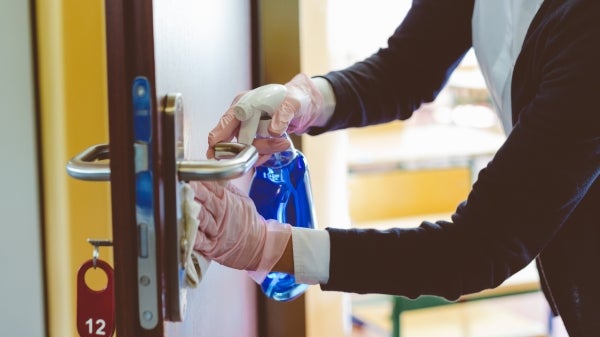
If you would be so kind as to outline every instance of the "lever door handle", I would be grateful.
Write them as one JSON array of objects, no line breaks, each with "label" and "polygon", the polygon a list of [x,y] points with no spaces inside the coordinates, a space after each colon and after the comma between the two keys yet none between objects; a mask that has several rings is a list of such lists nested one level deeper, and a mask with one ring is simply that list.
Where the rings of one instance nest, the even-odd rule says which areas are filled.
[{"label": "lever door handle", "polygon": [[220,143],[215,146],[215,155],[218,160],[213,160],[195,161],[185,160],[177,162],[179,179],[184,181],[205,180],[220,180],[237,178],[250,170],[258,158],[258,153],[254,146],[238,143]]},{"label": "lever door handle", "polygon": [[[188,160],[178,161],[177,164],[179,179],[184,181],[203,180],[215,180],[234,179],[244,174],[250,170],[258,158],[258,154],[256,150],[253,146],[239,143],[220,143],[215,146],[215,153],[217,160],[200,160],[202,161]],[[110,172],[109,161],[110,153],[108,144],[98,144],[90,147],[73,157],[66,165],[67,173],[72,177],[80,180],[91,181],[110,181]]]},{"label": "lever door handle", "polygon": [[80,180],[91,181],[110,181],[109,153],[109,148],[108,144],[97,144],[90,147],[73,157],[66,165],[67,173],[72,177]]}]

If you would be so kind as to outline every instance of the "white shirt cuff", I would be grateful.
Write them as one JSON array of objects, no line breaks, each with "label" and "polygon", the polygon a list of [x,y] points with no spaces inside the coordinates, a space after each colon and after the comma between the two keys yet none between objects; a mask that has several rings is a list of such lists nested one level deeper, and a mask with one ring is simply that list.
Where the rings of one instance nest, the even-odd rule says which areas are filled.
[{"label": "white shirt cuff", "polygon": [[329,277],[330,251],[330,241],[328,232],[325,230],[309,229],[305,228],[292,227],[292,236],[295,278],[297,283],[310,284],[326,284]]}]

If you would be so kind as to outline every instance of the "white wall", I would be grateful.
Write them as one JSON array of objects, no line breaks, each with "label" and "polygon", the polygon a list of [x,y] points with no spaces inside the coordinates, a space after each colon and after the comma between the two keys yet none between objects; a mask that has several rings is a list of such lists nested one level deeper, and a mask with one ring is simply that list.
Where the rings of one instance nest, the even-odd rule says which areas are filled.
[{"label": "white wall", "polygon": [[29,1],[17,0],[3,0],[0,12],[0,100],[1,104],[0,141],[1,168],[0,177],[0,336],[21,336],[36,337],[45,335],[43,280],[41,252],[40,218],[35,121],[31,37]]}]

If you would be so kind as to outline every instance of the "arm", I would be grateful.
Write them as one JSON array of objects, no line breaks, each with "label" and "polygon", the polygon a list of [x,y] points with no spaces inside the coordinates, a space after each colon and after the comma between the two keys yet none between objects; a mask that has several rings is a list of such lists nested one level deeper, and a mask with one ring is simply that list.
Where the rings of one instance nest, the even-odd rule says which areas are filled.
[{"label": "arm", "polygon": [[379,51],[367,59],[343,70],[331,72],[324,76],[332,85],[336,100],[335,110],[332,117],[326,125],[309,129],[309,133],[314,135],[338,129],[382,123],[397,119],[407,119],[422,103],[433,101],[454,69],[471,46],[471,16],[473,9],[473,0],[446,1],[426,0],[415,0],[405,19],[388,41],[388,47]]},{"label": "arm", "polygon": [[[312,79],[323,98],[324,103],[320,119],[313,123],[309,133],[316,134],[326,131],[346,127],[379,123],[398,118],[406,120],[422,102],[433,100],[451,72],[471,45],[470,19],[473,8],[473,0],[450,3],[436,1],[416,1],[406,19],[389,40],[389,47],[380,51],[368,59],[344,70]],[[319,250],[330,249],[328,245],[317,244],[318,240],[303,240],[299,248],[298,256],[315,255]],[[290,239],[284,258],[275,266],[275,270],[288,272],[294,269],[292,242]],[[311,259],[310,267],[322,263],[329,264],[328,254],[327,258]],[[307,263],[301,263],[300,273],[314,275],[313,271],[304,267]],[[328,275],[321,275],[323,280]]]},{"label": "arm", "polygon": [[[466,202],[458,207],[450,222],[424,223],[416,229],[364,230],[345,230],[329,229],[331,241],[331,263],[329,281],[323,288],[327,290],[392,293],[413,297],[423,294],[432,294],[454,299],[461,295],[497,286],[507,278],[526,265],[541,252],[574,213],[600,174],[600,114],[597,107],[600,50],[596,47],[600,38],[600,25],[594,17],[600,4],[588,2],[584,6],[565,12],[549,13],[527,39],[516,67],[513,85],[513,108],[516,125],[507,140],[487,167],[481,171]],[[356,264],[365,268],[356,273]]]}]

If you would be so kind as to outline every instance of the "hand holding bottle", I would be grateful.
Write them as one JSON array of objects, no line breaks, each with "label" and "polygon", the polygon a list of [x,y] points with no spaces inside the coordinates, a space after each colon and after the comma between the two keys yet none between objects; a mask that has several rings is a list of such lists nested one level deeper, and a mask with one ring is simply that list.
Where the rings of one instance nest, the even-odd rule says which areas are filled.
[{"label": "hand holding bottle", "polygon": [[291,236],[291,226],[287,224],[282,224],[274,220],[266,220],[258,214],[252,200],[242,192],[230,183],[223,184],[219,182],[209,181],[205,182],[192,182],[191,185],[195,193],[195,200],[202,206],[198,217],[199,223],[194,249],[201,254],[210,259],[235,269],[255,271],[252,275],[257,282],[261,282],[280,259]]},{"label": "hand holding bottle", "polygon": [[274,136],[280,136],[285,132],[299,134],[305,133],[308,128],[317,125],[316,123],[320,118],[322,113],[323,97],[321,93],[313,81],[303,73],[297,75],[285,85],[287,89],[287,94],[280,108],[276,110],[272,117],[271,123],[269,127],[269,132]]},{"label": "hand holding bottle", "polygon": [[[279,136],[286,132],[300,134],[306,132],[311,126],[321,126],[326,123],[331,113],[323,110],[323,95],[313,80],[304,74],[298,74],[292,80],[285,84],[287,91],[281,105],[274,108],[271,122],[268,129],[270,134],[274,136]],[[239,135],[241,122],[235,116],[234,107],[246,93],[237,96],[232,105],[221,118],[216,127],[208,135],[209,149],[206,155],[210,158],[214,157],[213,147],[220,142],[228,142]],[[290,146],[287,140],[279,138],[256,139],[252,143],[256,148],[261,156],[257,165],[261,163],[272,154],[283,150]]]}]

